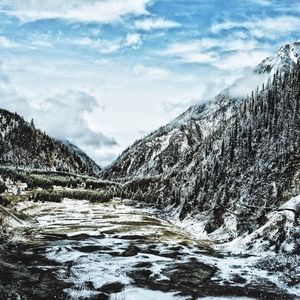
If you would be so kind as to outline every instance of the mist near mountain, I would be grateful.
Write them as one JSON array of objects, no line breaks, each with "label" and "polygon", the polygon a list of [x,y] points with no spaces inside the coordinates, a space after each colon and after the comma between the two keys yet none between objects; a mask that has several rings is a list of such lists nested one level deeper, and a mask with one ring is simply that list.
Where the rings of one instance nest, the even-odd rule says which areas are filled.
[{"label": "mist near mountain", "polygon": [[[122,192],[123,196],[154,204],[181,220],[191,219],[198,220],[200,225],[198,229],[203,235],[212,239],[230,240],[255,231],[267,222],[269,213],[277,209],[292,197],[300,193],[298,186],[298,165],[300,161],[299,148],[299,112],[300,69],[296,52],[300,54],[297,42],[282,46],[276,55],[265,60],[254,69],[254,78],[263,71],[269,79],[247,96],[241,97],[231,92],[236,86],[229,87],[207,104],[193,106],[173,121],[128,148],[113,164],[103,171],[103,177],[124,182],[126,187]],[[294,247],[289,251],[298,251],[298,230],[291,232]],[[276,244],[277,250],[286,251],[281,246],[284,241],[269,241]],[[298,209],[294,209],[295,217],[291,222],[296,226]]]}]

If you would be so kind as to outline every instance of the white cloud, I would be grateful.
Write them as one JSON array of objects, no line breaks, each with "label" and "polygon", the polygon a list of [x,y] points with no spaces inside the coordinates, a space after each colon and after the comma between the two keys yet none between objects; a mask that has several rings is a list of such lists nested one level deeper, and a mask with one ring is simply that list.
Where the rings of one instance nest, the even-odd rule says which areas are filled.
[{"label": "white cloud", "polygon": [[179,27],[182,26],[178,23],[173,21],[160,18],[155,19],[153,18],[149,18],[147,19],[141,20],[137,20],[135,23],[135,28],[138,29],[146,31],[149,31],[157,29],[167,29]]},{"label": "white cloud", "polygon": [[15,89],[11,83],[10,75],[9,77],[7,74],[7,66],[5,66],[3,62],[0,61],[0,107],[6,109],[7,109],[13,112],[18,112],[22,114],[20,115],[25,115],[29,113],[30,110],[29,107],[28,99]]},{"label": "white cloud", "polygon": [[55,38],[48,33],[46,34],[27,34],[26,36],[26,40],[24,41],[13,41],[6,36],[2,35],[2,37],[0,34],[0,48],[14,48],[31,49],[35,49],[43,47],[44,48],[52,48],[53,46],[53,39]]},{"label": "white cloud", "polygon": [[3,88],[3,86],[1,85],[9,83],[9,78],[5,73],[3,69],[3,64],[0,60],[0,82],[1,86],[0,87]]},{"label": "white cloud", "polygon": [[[35,112],[38,117],[37,123],[41,128],[46,129],[51,135],[61,139],[65,138],[78,145],[83,148],[88,145],[95,147],[100,147],[104,145],[112,145],[116,143],[112,138],[106,137],[103,133],[94,131],[90,129],[86,120],[86,115],[96,109],[98,106],[96,99],[85,92],[81,91],[75,91],[69,90],[44,100],[42,105]],[[43,114],[43,118],[39,117]]]},{"label": "white cloud", "polygon": [[70,42],[77,45],[82,46],[88,46],[97,47],[99,44],[99,40],[95,40],[89,37],[83,37],[83,38],[71,40]]},{"label": "white cloud", "polygon": [[108,54],[117,52],[122,49],[129,48],[135,49],[139,48],[142,44],[142,39],[140,34],[136,33],[129,33],[123,38],[119,38],[111,40],[94,37],[85,36],[71,39],[58,36],[40,35],[42,36],[35,35],[29,36],[27,40],[22,42],[16,43],[10,40],[4,36],[0,36],[0,48],[14,48],[31,49],[48,48],[52,48],[56,46],[71,46],[75,46],[92,48],[97,50],[103,54]]},{"label": "white cloud", "polygon": [[104,54],[114,53],[121,49],[122,47],[122,43],[121,39],[114,40],[110,40],[94,39],[87,37],[83,37],[85,38],[81,38],[67,41],[68,42],[75,45],[84,47],[88,47],[93,48]]},{"label": "white cloud", "polygon": [[244,68],[253,68],[259,64],[262,60],[270,55],[270,53],[266,51],[260,50],[255,50],[251,51],[238,51],[234,53],[227,55],[224,59],[220,59],[213,64],[220,69],[225,70],[236,71],[240,70]]},{"label": "white cloud", "polygon": [[128,33],[126,37],[126,45],[130,47],[137,48],[141,46],[142,42],[141,35],[137,33]]},{"label": "white cloud", "polygon": [[0,48],[13,48],[18,47],[18,44],[10,40],[4,36],[0,36]]},{"label": "white cloud", "polygon": [[154,66],[147,66],[143,65],[139,64],[141,65],[136,65],[132,67],[132,70],[133,74],[137,75],[141,75],[148,79],[153,80],[160,80],[166,78],[169,74],[168,70],[166,70],[166,69]]},{"label": "white cloud", "polygon": [[108,64],[112,63],[112,60],[109,58],[104,58],[102,57],[95,61],[95,64],[97,64],[101,66],[110,65]]},{"label": "white cloud", "polygon": [[238,97],[248,96],[252,94],[250,93],[255,90],[257,86],[261,87],[262,83],[267,82],[268,78],[268,74],[258,74],[254,73],[251,69],[248,69],[242,74],[240,78],[238,78],[230,88],[229,90],[230,90],[231,95]]},{"label": "white cloud", "polygon": [[211,29],[213,33],[218,33],[224,30],[228,30],[242,28],[248,30],[252,37],[259,38],[267,38],[274,39],[285,36],[294,32],[298,32],[298,28],[300,27],[300,18],[292,16],[283,15],[283,16],[274,17],[272,18],[270,17],[262,19],[251,19],[244,21],[233,21],[229,20],[219,23],[214,24]]},{"label": "white cloud", "polygon": [[125,37],[113,39],[111,40],[94,37],[84,36],[79,37],[70,39],[62,36],[52,36],[47,34],[41,35],[29,35],[25,41],[19,42],[17,43],[10,40],[6,37],[0,35],[0,48],[16,48],[29,49],[50,48],[64,46],[74,46],[92,48],[103,54],[108,54],[115,53],[121,50],[128,48],[137,49],[142,45],[142,39],[140,33],[128,33]]},{"label": "white cloud", "polygon": [[3,0],[0,4],[0,10],[9,14],[17,17],[23,21],[32,21],[44,19],[63,19],[82,22],[91,22],[108,23],[118,21],[123,17],[127,15],[134,15],[139,16],[148,14],[147,9],[147,5],[152,1],[148,0],[42,0],[17,0],[13,1],[9,0]]},{"label": "white cloud", "polygon": [[101,53],[104,54],[108,54],[117,52],[120,50],[127,48],[137,49],[138,48],[142,45],[142,42],[141,35],[137,33],[128,33],[124,38],[120,38],[113,40],[108,40],[96,38],[84,37],[76,39],[71,39],[63,41],[63,42],[71,44],[82,47],[87,47],[95,49]]},{"label": "white cloud", "polygon": [[198,104],[201,102],[199,99],[194,99],[196,100],[191,100],[181,101],[176,103],[170,102],[164,102],[162,105],[164,113],[168,115],[173,119],[174,119],[179,116],[182,112],[186,111],[187,109],[193,105]]},{"label": "white cloud", "polygon": [[29,44],[29,47],[34,49],[42,47],[45,48],[53,48],[53,46],[52,42],[40,39],[41,40],[38,39],[34,40]]},{"label": "white cloud", "polygon": [[[116,145],[116,141],[112,138],[110,138],[98,131],[94,131],[90,129],[86,120],[86,115],[98,107],[96,99],[85,92],[79,91],[65,91],[65,92],[46,99],[39,100],[39,102],[32,101],[12,90],[11,89],[9,94],[9,99],[7,102],[1,101],[1,107],[6,108],[12,111],[19,111],[27,120],[34,118],[37,126],[43,130],[47,131],[52,136],[59,139],[67,139],[82,148],[89,146],[93,148],[100,148],[103,146]],[[3,95],[3,90],[1,94]]]},{"label": "white cloud", "polygon": [[269,6],[273,3],[269,0],[251,0],[251,2],[254,2],[252,3],[257,4],[263,6]]},{"label": "white cloud", "polygon": [[[177,58],[186,63],[212,64],[222,69],[229,69],[253,66],[253,61],[256,59],[253,51],[259,49],[263,45],[259,45],[255,40],[233,37],[220,39],[210,38],[190,41],[178,42],[171,44],[162,54]],[[261,59],[262,55],[259,55],[257,61]],[[258,55],[259,54],[263,51],[257,51]]]},{"label": "white cloud", "polygon": [[90,153],[90,154],[96,162],[99,162],[100,166],[104,167],[108,165],[120,155],[120,154],[124,149],[118,145],[107,145],[109,146],[104,146],[98,149],[97,149],[87,146],[85,148],[86,153]]},{"label": "white cloud", "polygon": [[207,45],[205,40],[194,40],[196,41],[181,42],[177,42],[170,45],[163,53],[165,55],[173,57],[178,58],[184,62],[189,63],[209,63],[215,60],[216,58],[214,54],[210,52],[206,51],[212,46],[210,41],[208,39],[208,41]]}]

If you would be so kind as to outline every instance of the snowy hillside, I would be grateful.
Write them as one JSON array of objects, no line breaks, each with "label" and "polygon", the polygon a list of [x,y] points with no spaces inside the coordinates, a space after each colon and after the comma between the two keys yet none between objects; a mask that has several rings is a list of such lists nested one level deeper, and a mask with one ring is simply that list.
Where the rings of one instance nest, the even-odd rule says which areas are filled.
[{"label": "snowy hillside", "polygon": [[283,45],[279,50],[276,55],[267,58],[260,63],[255,69],[256,72],[261,73],[265,73],[265,72],[269,73],[273,75],[274,74],[278,71],[281,72],[286,71],[290,71],[293,66],[300,62],[300,42],[293,42],[295,43],[291,43]]},{"label": "snowy hillside", "polygon": [[[298,49],[298,42],[282,47],[275,56],[266,60],[255,69],[275,74],[269,82],[248,97],[242,98],[231,97],[227,89],[213,101],[205,105],[194,106],[172,122],[141,140],[128,149],[109,167],[103,173],[103,177],[126,182],[121,192],[121,197],[128,197],[155,204],[174,218],[197,221],[208,238],[217,240],[222,237],[228,240],[256,231],[268,221],[268,214],[279,207],[293,196],[300,193],[299,178],[300,154],[299,150],[300,76],[300,67],[294,62]],[[272,68],[261,69],[261,65],[266,65],[266,61],[272,62]]]},{"label": "snowy hillside", "polygon": [[287,253],[297,253],[300,248],[300,229],[299,225],[300,205],[300,195],[292,198],[275,210],[268,214],[268,221],[261,227],[248,235],[246,234],[226,244],[218,247],[221,249],[225,249],[231,252],[239,253],[243,251],[247,251],[256,254],[256,253],[272,251]]},{"label": "snowy hillside", "polygon": [[216,97],[216,101],[206,104],[193,106],[173,121],[167,125],[162,127],[145,138],[138,141],[132,146],[123,152],[122,154],[113,164],[103,171],[103,176],[115,179],[120,178],[124,178],[157,176],[175,171],[177,167],[180,163],[189,164],[190,155],[196,151],[205,138],[218,128],[222,128],[226,122],[236,110],[238,104],[241,99],[230,97],[227,90]]},{"label": "snowy hillside", "polygon": [[59,171],[64,171],[74,173],[83,174],[96,175],[95,167],[89,164],[79,155],[75,151],[53,139],[46,134],[35,128],[33,123],[29,124],[21,117],[15,113],[4,110],[0,110],[0,164],[7,166]]}]

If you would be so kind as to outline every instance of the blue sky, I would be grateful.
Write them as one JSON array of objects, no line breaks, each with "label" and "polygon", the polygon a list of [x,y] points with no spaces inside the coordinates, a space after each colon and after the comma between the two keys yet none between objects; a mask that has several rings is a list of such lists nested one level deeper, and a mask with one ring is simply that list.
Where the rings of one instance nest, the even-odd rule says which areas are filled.
[{"label": "blue sky", "polygon": [[264,58],[272,54],[285,42],[299,41],[300,15],[300,2],[296,1],[247,0],[243,1],[230,0],[35,0],[0,0],[0,106],[22,114],[27,119],[35,118],[36,125],[58,138],[66,138],[83,149],[99,163],[105,165],[112,161],[121,151],[137,139],[166,123],[193,104],[208,100],[246,73]]}]

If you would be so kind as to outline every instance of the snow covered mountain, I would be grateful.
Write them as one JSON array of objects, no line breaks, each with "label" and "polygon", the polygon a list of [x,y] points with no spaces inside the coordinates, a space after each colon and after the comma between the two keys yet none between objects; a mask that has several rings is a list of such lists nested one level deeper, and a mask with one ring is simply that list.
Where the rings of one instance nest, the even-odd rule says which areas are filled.
[{"label": "snow covered mountain", "polygon": [[293,43],[289,43],[282,46],[276,54],[276,55],[269,57],[262,61],[255,69],[256,72],[261,73],[265,73],[265,72],[269,73],[274,74],[278,71],[281,72],[290,71],[292,67],[293,67],[300,62],[300,42],[295,42]]},{"label": "snow covered mountain", "polygon": [[[300,101],[300,67],[296,62],[299,43],[292,43],[282,47],[276,55],[263,61],[254,71],[271,73],[273,79],[250,96],[243,98],[232,97],[228,89],[223,92],[212,101],[204,105],[195,105],[168,125],[164,126],[124,151],[120,157],[102,173],[103,177],[124,182],[124,187],[121,192],[122,197],[130,197],[155,204],[169,214],[176,216],[181,220],[195,220],[202,225],[198,228],[207,238],[225,241],[257,231],[268,222],[270,212],[276,210],[293,196],[300,194],[299,176],[300,162],[300,129],[299,125]],[[298,217],[289,223],[296,227]],[[285,239],[278,238],[280,244]]]},{"label": "snow covered mountain", "polygon": [[[165,172],[176,164],[181,154],[186,155],[185,150],[190,151],[192,146],[202,141],[204,137],[221,124],[232,115],[236,108],[236,104],[243,100],[230,95],[229,88],[222,92],[213,100],[205,104],[192,106],[184,113],[167,125],[162,127],[142,140],[137,141],[134,145],[125,151],[108,169],[104,171],[104,176],[126,177],[139,176],[147,176],[158,175]],[[296,64],[300,62],[300,42],[293,42],[282,46],[275,55],[264,59],[254,70],[255,73],[268,73],[271,77],[277,72],[289,72]]]},{"label": "snow covered mountain", "polygon": [[57,171],[62,171],[81,174],[97,175],[100,172],[81,154],[79,154],[68,146],[62,144],[56,140],[50,137],[46,134],[35,128],[34,124],[26,122],[22,117],[15,113],[12,113],[6,110],[0,109],[0,164],[6,166],[11,166],[15,167],[39,169]]},{"label": "snow covered mountain", "polygon": [[176,171],[177,167],[180,163],[186,164],[189,163],[192,153],[197,152],[198,148],[202,143],[205,138],[218,128],[222,128],[226,122],[237,109],[237,105],[241,99],[230,97],[228,90],[227,90],[216,97],[215,102],[210,102],[206,104],[191,106],[188,110],[173,121],[159,129],[145,138],[138,141],[131,147],[124,151],[122,155],[110,166],[103,171],[103,176],[113,178],[124,178],[158,176]]}]

